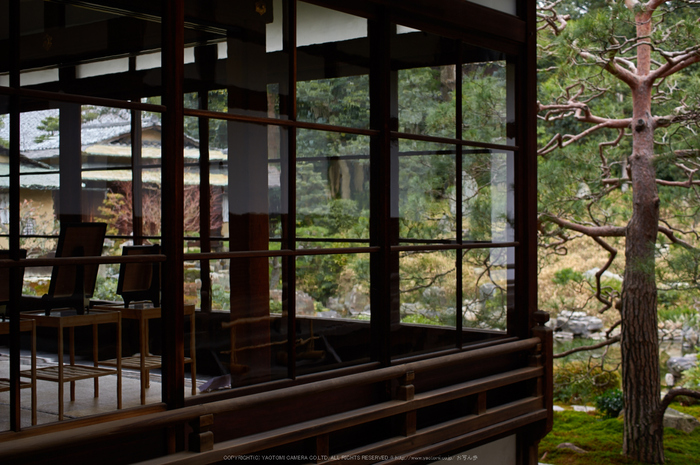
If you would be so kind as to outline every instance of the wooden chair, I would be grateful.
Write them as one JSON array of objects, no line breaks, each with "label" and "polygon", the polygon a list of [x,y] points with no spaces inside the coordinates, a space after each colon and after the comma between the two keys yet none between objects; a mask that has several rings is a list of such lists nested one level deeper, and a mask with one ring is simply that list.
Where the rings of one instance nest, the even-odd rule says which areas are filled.
[{"label": "wooden chair", "polygon": [[[10,280],[10,268],[0,268],[0,312],[2,321],[5,321],[6,317],[10,317],[7,313],[7,306],[10,301],[10,288],[9,284]],[[9,250],[0,250],[0,259],[4,260],[12,258]],[[20,249],[19,254],[19,259],[26,259],[27,250]],[[17,268],[20,272],[20,282],[23,278],[24,268]]]},{"label": "wooden chair", "polygon": [[[160,307],[160,263],[156,262],[150,263],[122,263],[120,267],[119,279],[117,289],[117,294],[121,296],[127,308],[132,301],[150,301],[154,307]],[[122,252],[122,256],[145,255],[156,255],[160,253],[160,247],[157,243],[153,245],[142,245],[124,246]]]},{"label": "wooden chair", "polygon": [[[53,267],[48,293],[40,298],[29,296],[22,296],[23,311],[43,309],[48,317],[52,309],[69,307],[75,309],[81,316],[89,305],[89,299],[93,296],[99,264],[89,265],[62,265]],[[55,257],[78,257],[97,256],[101,255],[107,225],[103,223],[72,223],[62,225]]]}]

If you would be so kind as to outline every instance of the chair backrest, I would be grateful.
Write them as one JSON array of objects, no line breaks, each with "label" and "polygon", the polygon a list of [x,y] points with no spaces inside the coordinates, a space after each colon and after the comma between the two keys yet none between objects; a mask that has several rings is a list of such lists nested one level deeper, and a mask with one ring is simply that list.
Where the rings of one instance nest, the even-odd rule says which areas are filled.
[{"label": "chair backrest", "polygon": [[[106,230],[106,223],[71,223],[62,225],[57,246],[56,257],[101,256]],[[78,280],[81,273],[83,278],[82,289],[85,299],[93,296],[99,264],[79,266],[71,265],[53,266],[48,295],[52,298],[74,296],[79,285]]]},{"label": "chair backrest", "polygon": [[[0,268],[0,305],[7,304],[10,300],[10,268]],[[11,252],[7,250],[0,250],[0,260],[11,259]],[[26,259],[27,251],[20,248],[19,253],[19,259]],[[20,273],[20,281],[23,280],[24,267],[19,267],[18,269]]]},{"label": "chair backrest", "polygon": [[[157,308],[160,304],[160,262],[145,262],[143,263],[122,263],[120,267],[119,279],[117,289],[117,294],[121,296],[127,307],[131,301],[151,301]],[[160,247],[157,243],[152,245],[142,245],[124,246],[122,250],[122,255],[156,255],[160,253]]]}]

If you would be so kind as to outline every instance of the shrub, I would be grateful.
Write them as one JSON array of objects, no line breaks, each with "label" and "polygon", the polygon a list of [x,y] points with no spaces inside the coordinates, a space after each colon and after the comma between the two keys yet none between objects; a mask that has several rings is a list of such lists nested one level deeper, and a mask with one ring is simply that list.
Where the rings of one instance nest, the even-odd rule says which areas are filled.
[{"label": "shrub", "polygon": [[584,277],[582,273],[575,271],[571,268],[563,268],[563,269],[556,271],[552,280],[555,284],[564,285],[571,281],[579,283],[583,281]]},{"label": "shrub", "polygon": [[607,418],[617,418],[624,407],[624,403],[623,392],[618,389],[609,389],[601,395],[596,397],[595,402],[597,410]]},{"label": "shrub", "polygon": [[584,403],[591,402],[598,396],[610,389],[619,388],[620,382],[620,375],[615,371],[608,371],[604,370],[599,366],[591,366],[586,363],[579,361],[564,363],[555,367],[554,374],[554,400],[566,403]]}]

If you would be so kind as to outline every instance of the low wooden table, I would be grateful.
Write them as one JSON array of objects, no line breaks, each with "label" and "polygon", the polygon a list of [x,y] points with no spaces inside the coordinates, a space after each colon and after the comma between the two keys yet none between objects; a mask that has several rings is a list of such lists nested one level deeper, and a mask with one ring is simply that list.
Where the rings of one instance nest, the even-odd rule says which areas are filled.
[{"label": "low wooden table", "polygon": [[[19,376],[31,378],[29,382],[20,382],[20,389],[31,388],[31,424],[36,426],[37,420],[37,411],[36,406],[37,402],[36,385],[36,325],[34,320],[30,319],[20,319],[19,325],[21,333],[27,331],[31,333],[30,346],[31,344],[31,369],[21,372]],[[5,392],[11,390],[11,379],[0,378],[0,392]],[[0,335],[4,335],[9,334],[10,329],[10,325],[9,321],[2,321],[0,324]]]},{"label": "low wooden table", "polygon": [[[122,367],[140,371],[141,393],[141,404],[146,404],[146,390],[150,385],[150,370],[162,368],[161,355],[151,355],[149,351],[149,320],[161,317],[161,307],[155,307],[149,302],[132,302],[127,308],[123,304],[97,305],[93,308],[116,310],[120,311],[123,319],[130,319],[139,321],[139,354],[134,356],[122,357]],[[190,357],[185,357],[184,364],[191,364],[192,395],[196,395],[196,356],[195,333],[195,306],[191,304],[184,304],[184,314],[190,317]],[[101,364],[108,366],[116,366],[116,360],[101,361]]]},{"label": "low wooden table", "polygon": [[[119,311],[111,310],[98,310],[92,309],[87,313],[80,315],[73,309],[54,309],[47,317],[44,310],[23,312],[21,316],[33,319],[38,327],[48,327],[57,329],[58,343],[58,365],[36,369],[36,379],[54,382],[58,382],[58,417],[59,421],[63,419],[64,411],[63,401],[64,391],[64,383],[71,382],[71,401],[75,401],[75,381],[94,378],[94,396],[99,398],[99,377],[117,374],[117,408],[122,409],[121,348],[121,315]],[[99,367],[98,356],[98,324],[117,324],[116,352],[117,356],[115,369]],[[80,326],[92,326],[93,332],[93,366],[75,365],[75,345],[74,328]],[[70,365],[65,366],[63,362],[64,350],[63,328],[69,328],[69,345]],[[28,371],[23,371],[21,376],[27,376]]]}]

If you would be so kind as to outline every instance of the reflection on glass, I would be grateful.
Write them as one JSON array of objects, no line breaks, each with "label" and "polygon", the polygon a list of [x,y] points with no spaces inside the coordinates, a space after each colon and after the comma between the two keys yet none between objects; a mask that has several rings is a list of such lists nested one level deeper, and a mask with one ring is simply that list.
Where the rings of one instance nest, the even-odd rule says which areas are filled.
[{"label": "reflection on glass", "polygon": [[456,115],[456,97],[455,92],[458,77],[455,66],[457,59],[457,42],[418,30],[397,26],[397,32],[392,38],[392,62],[398,72],[398,113],[399,131],[415,134],[446,137],[455,137]]},{"label": "reflection on glass", "polygon": [[[206,81],[206,86],[212,88],[208,95],[207,109],[216,112],[226,112],[249,116],[273,118],[286,118],[289,113],[288,106],[288,50],[283,50],[283,22],[288,21],[281,1],[266,2],[264,14],[257,13],[250,5],[238,2],[213,2],[210,8],[198,8],[189,10],[188,21],[201,24],[208,32],[202,32],[213,45],[195,47],[193,67],[198,71],[195,79]],[[190,108],[203,108],[201,103],[190,100],[186,105]],[[231,31],[227,36],[219,35],[211,30],[218,27],[222,30]]]},{"label": "reflection on glass", "polygon": [[[221,199],[221,208],[223,220],[221,231],[224,238],[229,238],[231,250],[269,250],[269,237],[281,238],[281,215],[286,213],[288,185],[287,180],[287,131],[274,126],[231,122],[227,122],[226,144],[222,147],[210,152],[210,181],[213,187],[221,186],[225,190]],[[256,228],[269,234],[250,234]],[[224,159],[217,159],[216,153],[226,154]]]},{"label": "reflection on glass", "polygon": [[[9,234],[10,212],[9,194],[10,180],[9,176],[10,172],[9,141],[9,116],[4,114],[0,116],[0,248],[7,250],[9,247],[9,243],[5,236]],[[0,96],[0,109],[6,109],[9,102],[9,98],[5,96]],[[0,6],[0,10],[5,10],[7,9]],[[4,20],[0,19],[0,23]]]},{"label": "reflection on glass", "polygon": [[507,313],[514,305],[514,248],[494,248],[463,251],[463,299],[462,314],[464,327],[500,330],[505,330],[507,326]]},{"label": "reflection on glass", "polygon": [[401,322],[441,326],[456,327],[455,260],[455,251],[437,251],[420,253],[405,252],[400,255]]},{"label": "reflection on glass", "polygon": [[456,346],[456,289],[455,251],[440,251],[438,252],[404,252],[400,254],[400,297],[399,324],[392,326],[391,343],[392,356],[397,357],[415,355],[433,351],[450,349]]},{"label": "reflection on glass", "polygon": [[367,37],[367,20],[362,18],[302,2],[297,2],[297,38],[298,54],[297,77],[297,117],[299,121],[359,128],[369,128],[369,41]]},{"label": "reflection on glass", "polygon": [[298,161],[296,167],[297,197],[297,235],[302,238],[315,237],[346,239],[369,238],[369,137],[321,131],[298,130]]},{"label": "reflection on glass", "polygon": [[455,65],[448,66],[433,66],[399,70],[398,84],[399,126],[399,131],[408,133],[444,137],[455,137],[455,111],[456,107],[454,95],[455,85]]},{"label": "reflection on glass", "polygon": [[202,276],[197,264],[185,272],[192,275],[187,281],[191,287],[200,286],[200,303],[207,291],[211,297],[211,311],[201,315],[205,325],[198,335],[198,345],[210,346],[213,359],[199,361],[197,377],[204,383],[199,388],[203,391],[212,391],[288,377],[287,360],[287,309],[282,297],[282,275],[283,259],[276,257],[264,258],[244,258],[232,260],[211,260],[208,264],[210,271],[210,282],[198,281]]},{"label": "reflection on glass", "polygon": [[[87,81],[98,83],[105,78],[128,73],[129,65],[126,55],[135,55],[144,50],[155,50],[161,47],[160,25],[158,21],[145,20],[135,15],[122,15],[65,3],[45,2],[41,0],[27,0],[20,3],[20,35],[24,46],[20,47],[20,65],[23,70],[37,70],[54,63],[80,63],[76,68],[76,80],[72,82],[58,81],[58,68],[22,73],[21,86],[29,86],[41,83],[54,83],[66,92],[79,93],[80,86]],[[143,74],[143,79],[151,85],[160,81],[160,69],[154,68]],[[159,15],[159,11],[154,11],[149,4],[148,16]]]},{"label": "reflection on glass", "polygon": [[482,49],[468,48],[467,58],[473,60],[489,60],[472,62],[462,65],[462,137],[466,140],[507,145],[506,125],[508,121],[508,90],[507,66],[505,60],[499,58],[500,54]]},{"label": "reflection on glass", "polygon": [[[60,112],[58,108],[20,113],[20,151],[23,156],[24,163],[20,163],[20,173],[47,172],[58,169],[60,141]],[[5,124],[4,127],[0,127],[0,134],[4,133],[1,137],[9,140],[9,124]],[[9,123],[9,118],[5,121]]]},{"label": "reflection on glass", "polygon": [[401,140],[399,158],[399,198],[400,238],[407,239],[434,240],[439,239],[452,240],[456,237],[455,208],[455,147],[451,146]]},{"label": "reflection on glass", "polygon": [[161,168],[150,168],[144,169],[142,173],[143,177],[141,195],[141,204],[142,206],[141,217],[134,216],[134,222],[139,221],[142,223],[142,228],[144,236],[158,236],[161,232],[161,215],[162,205],[161,192],[162,188],[161,177]]},{"label": "reflection on glass", "polygon": [[297,82],[297,115],[299,121],[359,128],[369,128],[369,76],[365,75],[342,77],[331,79],[320,79]]},{"label": "reflection on glass", "polygon": [[471,149],[465,148],[463,152],[462,191],[462,236],[464,241],[478,241],[509,242],[514,240],[514,211],[513,170],[512,166],[513,158],[512,152],[503,152],[486,149]]},{"label": "reflection on glass", "polygon": [[53,241],[31,236],[58,236],[58,220],[55,214],[54,194],[58,189],[58,173],[49,175],[20,175],[20,239],[21,247],[26,249],[29,257],[36,257],[43,256],[50,250],[54,250],[56,245]]},{"label": "reflection on glass", "polygon": [[[335,254],[325,255],[300,256],[296,260],[296,312],[297,320],[296,361],[298,373],[315,372],[354,364],[369,360],[371,305],[369,293],[369,256],[365,254]],[[307,246],[314,247],[314,243]]]}]

